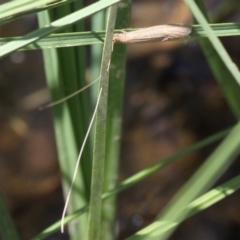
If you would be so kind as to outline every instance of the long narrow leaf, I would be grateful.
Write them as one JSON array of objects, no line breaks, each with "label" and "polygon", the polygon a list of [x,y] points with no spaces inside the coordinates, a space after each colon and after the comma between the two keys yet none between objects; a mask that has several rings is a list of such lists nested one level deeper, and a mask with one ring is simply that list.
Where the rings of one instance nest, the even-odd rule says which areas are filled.
[{"label": "long narrow leaf", "polygon": [[[206,161],[184,186],[175,196],[164,210],[164,211],[158,218],[155,222],[151,224],[147,227],[133,235],[130,239],[133,240],[147,239],[152,240],[159,239],[166,239],[173,231],[185,218],[188,214],[188,212],[185,208],[189,203],[195,199],[208,188],[214,184],[215,182],[233,161],[238,155],[240,151],[240,121],[231,131],[229,134],[220,145],[210,156]],[[170,226],[170,230],[165,231],[163,224],[166,228],[166,224]]]},{"label": "long narrow leaf", "polygon": [[39,1],[33,0],[19,0],[17,1],[11,1],[7,3],[3,4],[0,5],[0,19],[20,13],[43,5],[46,4],[54,2],[56,2],[56,0],[37,0]]},{"label": "long narrow leaf", "polygon": [[[50,10],[50,9],[58,7],[71,2],[74,0],[59,0],[61,1],[54,2],[47,5],[42,6],[33,8],[33,9],[28,10],[24,11],[17,12],[12,15],[3,17],[0,18],[0,25],[5,24],[9,22],[14,21],[18,19],[26,16],[32,14],[46,10]],[[38,3],[37,1],[34,2]],[[17,10],[19,10],[18,7]],[[2,5],[1,6],[2,8]]]},{"label": "long narrow leaf", "polygon": [[212,45],[219,55],[223,62],[225,64],[229,71],[238,83],[239,85],[240,83],[240,74],[238,69],[234,63],[232,61],[225,49],[220,41],[216,36],[210,25],[208,23],[202,12],[201,12],[196,3],[192,0],[184,0],[188,6],[190,8],[196,19],[201,25],[207,34],[210,42],[212,43]]},{"label": "long narrow leaf", "polygon": [[108,96],[109,67],[110,62],[111,58],[112,46],[113,42],[112,42],[115,23],[117,11],[117,5],[110,6],[109,20],[108,18],[107,31],[106,38],[104,43],[102,60],[100,76],[100,80],[99,89],[102,89],[102,95],[96,117],[96,123],[94,143],[93,161],[92,174],[92,180],[90,202],[89,208],[88,231],[88,240],[96,240],[100,238],[101,213],[102,207],[102,201],[101,197],[103,188],[104,174],[105,153],[106,129],[107,110]]},{"label": "long narrow leaf", "polygon": [[[236,191],[240,189],[240,176],[238,176],[234,178],[219,186],[200,197],[190,203],[184,208],[182,209],[183,213],[184,211],[189,213],[188,214],[184,216],[182,220],[184,220],[198,213],[215,204],[236,192]],[[154,223],[157,227],[161,226],[161,232],[166,232],[170,231],[175,228],[178,224],[178,222],[171,222],[173,223],[165,222],[161,222],[161,220],[159,220]],[[148,236],[144,239],[154,239],[158,240],[161,239],[157,231],[157,230],[152,233],[152,237]],[[134,236],[126,239],[130,240],[136,240],[143,239],[141,236]]]},{"label": "long narrow leaf", "polygon": [[121,0],[105,0],[98,2],[91,5],[62,18],[53,22],[47,26],[40,29],[34,31],[22,37],[17,40],[7,43],[0,47],[0,58],[1,58],[20,48],[25,46],[36,41],[45,36],[58,31],[65,28],[74,23],[75,23],[80,20],[113,4],[118,2]]},{"label": "long narrow leaf", "polygon": [[[106,149],[105,172],[105,179],[104,183],[103,192],[107,192],[115,188],[118,182],[119,166],[121,140],[122,114],[122,108],[124,92],[125,74],[125,68],[127,53],[127,46],[123,44],[115,44],[111,59],[110,72],[109,88],[108,99],[108,104],[106,140]],[[102,219],[101,240],[111,240],[116,238],[116,233],[115,228],[116,224],[117,196],[108,199],[103,202]],[[125,0],[121,2],[123,6],[118,8],[117,17],[116,21],[115,28],[123,29],[129,27],[131,12],[131,1]]]},{"label": "long narrow leaf", "polygon": [[0,236],[2,236],[4,240],[18,240],[20,239],[13,223],[9,212],[6,206],[6,204],[4,200],[3,196],[0,191],[0,211],[1,215],[0,220]]},{"label": "long narrow leaf", "polygon": [[[126,189],[127,189],[136,183],[141,181],[150,176],[157,171],[163,168],[176,161],[181,159],[189,154],[193,152],[201,149],[223,138],[228,132],[229,134],[229,130],[225,130],[221,132],[209,137],[194,145],[188,148],[183,150],[176,154],[166,159],[162,160],[158,163],[146,169],[145,169],[134,175],[125,180],[121,183],[114,189],[107,192],[102,195],[103,200],[108,198]],[[60,220],[48,228],[44,230],[44,231],[34,238],[31,240],[38,240],[43,239],[59,229],[61,224]],[[78,217],[83,213],[87,211],[88,207],[88,205],[83,207],[74,213],[67,216],[66,216],[65,220],[65,224],[70,222]]]},{"label": "long narrow leaf", "polygon": [[[235,116],[239,119],[240,117],[240,94],[239,96],[240,87],[238,83],[235,79],[233,75],[230,71],[226,64],[227,58],[225,62],[222,59],[219,55],[218,51],[222,49],[216,50],[211,41],[207,38],[200,38],[199,41],[203,50],[203,51],[215,77],[222,89],[231,109]],[[203,3],[201,0],[196,0],[196,2],[203,13],[206,19],[208,19],[207,12]]]},{"label": "long narrow leaf", "polygon": [[[103,44],[105,37],[105,31],[92,31],[90,32],[82,32],[66,33],[52,34],[48,36],[38,40],[34,43],[30,44],[19,49],[20,50],[32,50],[39,49],[58,48],[65,47],[82,46],[96,44]],[[223,24],[210,24],[216,36],[220,37],[235,36],[240,36],[240,23],[225,23]],[[203,28],[199,25],[192,25],[192,32],[189,37],[196,38],[206,38],[207,34]],[[11,41],[20,40],[22,37],[10,37],[8,38],[0,38],[0,46],[1,46]],[[136,30],[134,29],[127,29],[123,27],[126,31],[131,30]],[[115,30],[116,33],[121,31],[119,30]]]}]

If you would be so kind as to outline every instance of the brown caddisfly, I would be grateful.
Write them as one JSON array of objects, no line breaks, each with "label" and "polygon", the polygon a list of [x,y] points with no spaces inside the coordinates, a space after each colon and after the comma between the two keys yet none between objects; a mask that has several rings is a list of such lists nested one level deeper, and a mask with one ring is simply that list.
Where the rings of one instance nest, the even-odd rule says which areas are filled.
[{"label": "brown caddisfly", "polygon": [[127,32],[123,31],[122,33],[118,34],[114,34],[113,41],[115,43],[117,42],[126,44],[137,43],[144,43],[162,41],[160,42],[175,40],[188,37],[192,30],[191,26],[184,25],[178,24],[171,24],[167,25],[161,25],[144,28],[137,30],[129,32]]}]

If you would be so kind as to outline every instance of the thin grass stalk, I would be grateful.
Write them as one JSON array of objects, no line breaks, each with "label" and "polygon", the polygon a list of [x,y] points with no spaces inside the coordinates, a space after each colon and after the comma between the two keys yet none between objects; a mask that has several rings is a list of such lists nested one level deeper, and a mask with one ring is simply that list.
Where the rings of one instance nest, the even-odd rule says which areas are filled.
[{"label": "thin grass stalk", "polygon": [[[13,15],[6,17],[0,18],[0,25],[7,24],[5,23],[11,22],[23,17],[46,10],[50,10],[51,8],[55,8],[73,1],[74,0],[61,0],[61,1],[50,3],[46,5],[34,8],[29,10],[18,12]],[[15,8],[17,9],[16,6]],[[2,8],[2,5],[1,6]]]},{"label": "thin grass stalk", "polygon": [[[105,31],[96,31],[94,32],[80,32],[62,33],[52,34],[36,41],[36,43],[33,43],[18,49],[18,51],[27,50],[45,49],[54,48],[67,48],[77,46],[83,46],[97,44],[103,44],[105,36]],[[236,36],[240,36],[240,24],[236,22],[236,23],[211,24],[210,25],[216,36],[221,37]],[[202,25],[192,25],[192,33],[189,35],[193,38],[206,38],[207,34],[201,26]],[[22,37],[7,37],[5,38],[0,38],[0,46],[1,46],[11,41],[19,40]],[[131,29],[125,28],[126,31],[135,30],[137,29]],[[114,30],[115,33],[119,33],[121,30]]]},{"label": "thin grass stalk", "polygon": [[[229,196],[236,192],[236,191],[240,189],[240,175],[237,175],[239,176],[233,178],[221,185],[216,187],[200,197],[188,204],[185,209],[188,209],[188,214],[184,219],[184,220],[208,208]],[[41,240],[50,235],[46,231],[45,236],[40,236],[33,239],[31,240]],[[174,223],[173,225],[164,225],[165,229],[163,230],[168,230],[174,227]],[[53,229],[58,227],[56,226],[57,222],[53,227],[52,225],[52,231],[54,231]],[[87,209],[82,209],[85,210]]]},{"label": "thin grass stalk", "polygon": [[1,5],[0,10],[0,14],[1,18],[5,18],[14,15],[14,14],[30,10],[30,9],[38,7],[55,1],[56,0],[37,0],[39,1],[31,0],[20,0],[16,1],[12,1],[2,4]]},{"label": "thin grass stalk", "polygon": [[[86,83],[84,84],[86,68],[86,57],[84,53],[85,52],[79,53],[76,48],[71,48],[67,49],[58,49],[58,58],[61,68],[62,78],[65,90],[65,95],[68,95],[83,87]],[[77,152],[79,152],[89,123],[89,111],[86,103],[90,100],[85,92],[74,97],[68,100],[68,102],[74,134],[73,138],[77,147]],[[78,175],[74,183],[74,187],[70,197],[71,201],[71,205],[68,207],[71,213],[88,202],[89,198],[88,194],[86,192],[87,186],[85,185],[86,181],[84,178],[84,172],[86,176],[91,175],[89,172],[85,173],[84,168],[79,168]],[[68,226],[70,236],[71,240],[86,239],[87,235],[87,214],[84,214],[78,221]],[[60,7],[54,11],[56,19],[66,16],[84,7],[82,2],[78,0],[79,6],[75,5],[74,3]],[[76,164],[78,153],[76,157],[68,160],[69,167],[65,165],[65,169],[62,169],[66,174],[72,178]],[[87,163],[91,158],[91,150],[87,144],[82,156],[81,163]],[[69,26],[64,32],[72,32],[75,30],[74,26]],[[80,31],[84,31],[83,24],[81,22],[81,29],[78,25]],[[68,193],[69,192],[65,192],[65,200]],[[78,58],[82,56],[82,60]],[[85,102],[86,106],[83,106]]]},{"label": "thin grass stalk", "polygon": [[[81,111],[78,120],[80,121],[76,126],[76,132],[80,133],[79,134],[80,142],[81,145],[85,135],[85,131],[78,131],[81,129],[87,129],[89,124],[92,113],[92,107],[93,103],[92,99],[90,95],[90,91],[83,91],[78,97]],[[82,155],[81,165],[81,169],[85,185],[85,192],[88,203],[90,199],[91,177],[92,163],[93,141],[93,137],[94,136],[90,135],[86,144],[84,148],[84,151]],[[78,89],[81,89],[88,84],[86,77],[87,67],[87,60],[86,49],[84,46],[80,46],[75,49],[75,60],[76,64],[77,82]],[[83,20],[73,26],[74,33],[79,31],[83,32],[85,28]],[[73,2],[74,9],[81,9],[83,5],[82,0]],[[87,230],[87,220],[84,225]]]},{"label": "thin grass stalk", "polygon": [[203,148],[215,142],[220,140],[227,135],[230,131],[231,130],[227,129],[205,139],[183,150],[174,155],[167,158],[159,161],[159,163],[157,163],[133,175],[126,179],[116,186],[116,188],[107,192],[103,194],[103,199],[107,198],[126,189],[143,180],[150,176],[159,170],[164,168],[177,161],[182,159],[186,156]]},{"label": "thin grass stalk", "polygon": [[10,215],[3,197],[2,193],[0,191],[0,236],[5,240],[20,240],[20,238],[15,227]]},{"label": "thin grass stalk", "polygon": [[195,2],[196,1],[188,0],[184,0],[192,12],[195,18],[201,25],[208,35],[209,40],[212,44],[212,45],[217,52],[219,56],[226,66],[229,71],[237,82],[240,84],[240,75],[239,71],[237,67],[233,62],[220,41],[216,36],[212,30],[203,14]]},{"label": "thin grass stalk", "polygon": [[[207,60],[212,70],[215,77],[220,85],[223,92],[231,108],[234,115],[239,119],[240,117],[240,98],[239,94],[240,90],[240,86],[239,85],[233,77],[229,70],[219,56],[218,52],[215,49],[209,39],[201,39],[200,37],[199,41],[200,43]],[[200,0],[195,0],[196,3],[206,19],[209,20],[209,18],[206,11],[204,3]]]},{"label": "thin grass stalk", "polygon": [[82,19],[83,19],[88,16],[106,8],[115,3],[119,2],[121,0],[103,0],[103,1],[95,3],[89,6],[79,10],[64,17],[53,22],[52,21],[50,25],[45,26],[40,29],[34,31],[21,37],[17,40],[6,43],[5,45],[0,47],[0,58],[2,58],[7,55],[8,55],[12,52],[18,50],[18,49],[27,45],[35,42],[43,37],[60,30],[64,29]]},{"label": "thin grass stalk", "polygon": [[[122,115],[122,108],[124,93],[125,71],[126,58],[127,54],[127,49],[126,45],[122,44],[115,44],[111,59],[110,74],[108,101],[107,126],[106,137],[106,150],[105,173],[105,177],[103,189],[103,192],[107,192],[116,188],[118,180],[119,163],[121,139]],[[102,217],[101,240],[111,240],[116,238],[116,217],[117,203],[116,196],[115,196],[104,201],[102,207]],[[129,27],[131,12],[131,1],[127,0],[124,0],[121,7],[118,7],[116,23],[114,28],[123,29]]]},{"label": "thin grass stalk", "polygon": [[[91,44],[90,50],[91,62],[90,68],[91,70],[89,75],[90,75],[91,80],[99,79],[100,75],[101,64],[102,54],[103,49],[102,45],[95,44]],[[104,10],[93,15],[91,23],[91,31],[93,34],[101,29],[105,29],[106,28],[106,24],[108,9],[104,9]],[[98,94],[98,84],[95,84],[91,86],[90,91],[92,103],[95,105],[97,100]],[[92,130],[90,134],[91,139],[94,139],[94,131]],[[104,39],[102,37],[102,43],[104,43]],[[89,186],[89,191],[91,191],[91,186]],[[91,177],[91,174],[88,176]]]},{"label": "thin grass stalk", "polygon": [[[152,240],[159,239],[164,240],[168,238],[179,224],[182,222],[189,213],[186,207],[187,205],[214,184],[224,172],[240,153],[240,122],[238,122],[228,135],[215,151],[213,152],[199,169],[181,189],[164,209],[162,214],[158,217],[156,221],[138,232],[128,239],[134,240],[147,239]],[[170,227],[166,232],[165,230],[169,225]]]},{"label": "thin grass stalk", "polygon": [[91,193],[89,209],[88,230],[88,240],[96,240],[100,238],[101,214],[102,201],[101,198],[103,186],[104,176],[105,151],[107,110],[108,94],[109,68],[111,58],[112,46],[113,42],[112,42],[115,23],[117,10],[117,5],[110,6],[110,8],[105,41],[103,51],[102,63],[101,67],[100,78],[99,90],[102,90],[102,93],[96,117],[95,135],[94,144],[93,161],[92,178]]},{"label": "thin grass stalk", "polygon": [[[132,176],[126,179],[121,183],[114,189],[104,193],[102,196],[102,200],[104,200],[110,197],[114,196],[124,190],[145,179],[149,176],[161,169],[178,160],[180,160],[186,156],[191,153],[199,150],[211,144],[220,140],[227,135],[230,131],[231,130],[227,129],[205,139],[197,143],[192,146],[187,148],[172,156],[168,158],[163,160],[161,158],[160,162],[148,168],[143,170]],[[62,222],[58,221],[51,226],[44,230],[44,231],[34,238],[31,240],[38,240],[43,239],[48,236],[55,232],[60,228],[61,223]],[[80,215],[88,210],[88,205],[86,205],[78,210],[72,214],[66,216],[65,220],[65,224],[69,223],[70,222],[80,216]]]},{"label": "thin grass stalk", "polygon": [[[236,192],[240,187],[240,177],[238,174],[238,176],[215,188],[190,203],[185,207],[181,210],[184,212],[184,211],[188,213],[183,217],[182,221],[187,219],[196,214],[202,211],[215,204]],[[161,227],[161,232],[165,232],[170,231],[176,227],[179,223],[177,221],[170,224],[169,222],[161,222],[160,220],[157,223],[162,226]],[[154,239],[158,240],[161,239],[157,232],[155,232],[155,237],[153,238],[149,236],[143,239]],[[144,238],[138,237],[134,237],[136,238],[129,237],[131,238],[127,238],[128,240],[137,239],[142,239]]]},{"label": "thin grass stalk", "polygon": [[[75,164],[78,154],[78,144],[77,146],[75,131],[72,122],[73,122],[71,114],[71,107],[67,101],[62,104],[54,107],[54,123],[56,138],[58,153],[60,162],[60,166],[62,173],[62,181],[63,189],[66,196],[68,192],[70,187],[73,171],[74,173]],[[64,72],[63,65],[61,61],[56,50],[50,49],[52,50],[44,50],[43,54],[44,58],[45,70],[49,87],[51,92],[53,102],[57,99],[63,98],[65,96],[64,87],[64,82],[63,77],[70,79]],[[83,180],[82,180],[80,175],[78,175],[74,187],[73,196],[70,200],[69,208],[70,212],[74,211],[81,206],[86,204],[86,198],[84,192]],[[45,25],[50,20],[49,16],[47,12],[42,12],[44,13],[39,14],[39,19],[40,25],[43,24]],[[85,237],[84,235],[85,229],[83,224],[81,230],[81,224],[77,225],[75,224],[77,227],[76,231],[73,235],[80,237]],[[86,222],[86,219],[82,218],[78,222]]]},{"label": "thin grass stalk", "polygon": [[[95,79],[99,77],[100,70],[101,66],[102,50],[103,50],[102,46],[94,44],[92,45],[91,46],[91,75],[92,79]],[[107,9],[104,9],[106,10],[97,13],[93,16],[91,26],[91,30],[92,32],[96,32],[100,30],[101,29],[105,29],[106,25],[107,15]],[[95,103],[97,98],[98,92],[98,87],[99,86],[95,85],[91,87],[92,98]],[[102,0],[98,0],[100,1]]]},{"label": "thin grass stalk", "polygon": [[207,60],[209,64],[216,79],[220,85],[223,91],[231,109],[236,118],[240,120],[240,85],[239,87],[240,81],[240,74],[238,70],[219,40],[211,29],[207,22],[207,14],[203,3],[201,0],[197,0],[196,3],[192,1],[185,0],[185,1],[193,12],[194,16],[201,25],[204,30],[209,33],[209,39],[198,39],[201,45]]}]

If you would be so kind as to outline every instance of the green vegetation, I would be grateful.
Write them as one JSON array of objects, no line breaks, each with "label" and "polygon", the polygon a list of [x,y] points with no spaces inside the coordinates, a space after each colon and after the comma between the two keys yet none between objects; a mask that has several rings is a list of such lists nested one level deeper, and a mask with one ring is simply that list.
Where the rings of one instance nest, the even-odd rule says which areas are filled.
[{"label": "green vegetation", "polygon": [[[159,163],[140,172],[118,184],[117,180],[120,145],[122,103],[125,74],[126,46],[120,44],[115,46],[112,53],[112,40],[114,32],[123,29],[128,29],[130,20],[131,3],[127,0],[122,1],[120,9],[117,5],[121,0],[102,0],[85,7],[81,1],[55,0],[18,0],[0,5],[0,23],[4,24],[32,13],[38,13],[39,25],[38,29],[24,36],[0,39],[0,59],[15,51],[42,49],[47,80],[53,101],[60,99],[80,89],[86,85],[85,77],[87,63],[85,45],[95,45],[94,54],[98,55],[102,52],[101,62],[95,62],[91,68],[95,75],[99,72],[100,80],[92,95],[84,92],[53,108],[54,114],[54,122],[60,166],[62,174],[62,182],[65,199],[72,188],[68,207],[69,211],[63,222],[69,226],[71,239],[84,239],[93,240],[100,239],[109,240],[114,239],[115,228],[116,194],[137,183],[153,173],[191,153],[221,139],[221,143],[191,178],[169,203],[162,213],[158,216],[155,222],[133,235],[128,239],[167,239],[181,222],[197,213],[234,193],[240,186],[239,176],[214,189],[209,190],[240,153],[240,126],[239,122],[231,129],[214,135],[194,145]],[[207,14],[201,1],[185,0],[197,23],[193,27],[191,36],[199,40],[214,75],[222,89],[231,109],[238,121],[240,117],[240,73],[223,46],[218,37],[240,35],[240,23],[209,24],[207,20]],[[3,200],[0,195],[0,224],[1,234],[5,240],[14,240],[19,238]],[[99,90],[101,93],[100,100],[93,129],[82,153],[80,165],[73,185],[71,185],[80,149],[85,137]],[[94,28],[102,31],[86,32],[82,20],[96,13],[101,14],[102,21],[94,21]],[[60,220],[32,239],[43,239],[60,229],[61,224]],[[115,68],[109,68],[109,61]],[[78,222],[71,224],[74,219]]]}]

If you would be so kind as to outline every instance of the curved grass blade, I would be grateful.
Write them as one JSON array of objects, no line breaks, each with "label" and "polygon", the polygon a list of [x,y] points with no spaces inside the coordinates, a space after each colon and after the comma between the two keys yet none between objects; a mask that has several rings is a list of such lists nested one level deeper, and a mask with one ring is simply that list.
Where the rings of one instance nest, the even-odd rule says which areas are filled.
[{"label": "curved grass blade", "polygon": [[[76,143],[75,131],[72,119],[71,110],[69,102],[64,102],[64,103],[53,108],[54,118],[54,124],[58,154],[59,159],[59,163],[63,177],[62,178],[62,185],[64,194],[67,194],[70,184],[70,180],[72,177],[78,152],[78,147]],[[63,78],[65,76],[63,70],[63,66],[60,58],[56,49],[51,49],[47,50],[44,50],[43,53],[45,69],[46,76],[50,91],[51,91],[52,99],[57,99],[61,98],[65,96],[65,86]],[[77,176],[77,180],[74,187],[74,197],[72,197],[70,201],[69,212],[74,211],[80,207],[83,203],[85,206],[86,202],[85,194],[82,177],[80,174]],[[77,230],[80,236],[84,237],[84,226],[80,227],[80,222],[84,222],[82,218],[73,225],[69,231],[71,236],[75,230],[75,225],[78,229]],[[47,21],[50,21],[47,12],[39,13],[39,18],[40,24],[46,24]],[[69,81],[69,84],[72,84],[72,81]],[[76,100],[74,98],[74,103]],[[71,69],[71,65],[69,68]]]},{"label": "curved grass blade", "polygon": [[[98,44],[95,44],[91,46],[91,75],[92,79],[94,79],[98,77],[100,72],[102,55],[103,48],[102,46]],[[91,32],[95,33],[97,31],[101,29],[106,29],[106,23],[108,15],[108,10],[110,9],[106,9],[102,11],[97,13],[92,17],[91,26]],[[96,98],[98,94],[98,86],[96,85],[91,88],[91,95],[93,102],[96,102]],[[104,41],[104,36],[102,39],[102,44]]]},{"label": "curved grass blade", "polygon": [[[215,204],[236,192],[236,191],[240,189],[240,175],[236,176],[238,177],[233,178],[225,183],[211,190],[205,194],[190,203],[185,207],[181,211],[186,212],[188,213],[183,217],[183,221]],[[161,220],[157,220],[152,224],[152,228],[156,226],[162,230],[159,231],[163,232],[167,232],[170,231],[175,228],[178,224],[178,222],[171,222],[173,223],[165,222],[161,222]],[[135,236],[127,238],[129,240],[135,240],[146,239],[157,240],[162,239],[157,232],[153,230],[152,234],[144,237],[140,236]]]},{"label": "curved grass blade", "polygon": [[56,2],[56,0],[37,0],[39,1],[33,0],[20,0],[16,1],[13,1],[3,4],[0,5],[0,19],[8,17],[22,12],[27,11],[31,9],[39,7],[45,4],[50,4],[48,3]]},{"label": "curved grass blade", "polygon": [[63,234],[64,230],[64,220],[66,213],[69,202],[71,195],[75,180],[78,173],[78,169],[79,169],[80,162],[85,145],[91,129],[95,118],[96,113],[98,108],[101,95],[102,89],[100,89],[99,94],[96,105],[95,109],[86,134],[80,150],[76,164],[72,179],[71,185],[69,191],[67,195],[65,204],[64,209],[62,214],[61,227],[61,231]]},{"label": "curved grass blade", "polygon": [[[213,205],[224,199],[234,193],[239,189],[240,189],[240,176],[238,176],[217,187],[211,190],[205,194],[188,204],[185,209],[187,210],[188,214],[184,219],[184,220]],[[31,240],[40,240],[44,239],[50,235],[57,230],[60,226],[60,222],[57,222],[46,230],[41,234]],[[81,213],[82,212],[87,210],[87,207],[85,207],[80,210],[74,214],[68,216],[65,220],[69,222],[78,217]],[[170,230],[172,226],[173,228],[175,224],[166,226],[165,224],[165,229],[162,229],[165,231]],[[164,223],[162,223],[163,228],[164,227]],[[158,237],[157,240],[159,239]]]},{"label": "curved grass blade", "polygon": [[209,40],[223,62],[226,66],[229,71],[238,83],[239,85],[240,83],[240,74],[238,69],[234,63],[232,61],[225,49],[220,41],[216,36],[210,25],[208,23],[206,19],[195,2],[191,0],[184,0],[194,15],[194,16],[196,19],[201,25],[207,34],[209,39]]},{"label": "curved grass blade", "polygon": [[[158,217],[156,221],[138,232],[128,239],[134,240],[147,239],[151,240],[154,239],[159,239],[163,240],[168,238],[177,226],[185,219],[188,214],[186,207],[189,203],[195,199],[208,188],[213,185],[220,176],[226,170],[239,154],[240,150],[240,122],[238,122],[221,144],[218,147],[208,158],[186,184],[185,184],[164,209],[162,214]],[[170,230],[166,231],[164,230],[164,226],[169,228]]]},{"label": "curved grass blade", "polygon": [[[102,200],[106,199],[130,187],[140,181],[143,180],[157,171],[182,158],[193,152],[201,149],[202,148],[222,139],[230,130],[228,129],[207,138],[188,148],[183,150],[176,154],[166,159],[162,160],[158,163],[148,168],[141,171],[125,180],[121,183],[114,189],[103,194],[102,196]],[[61,221],[59,221],[54,224],[46,229],[41,233],[32,239],[33,240],[38,240],[43,239],[48,236],[60,229]],[[78,210],[72,214],[66,216],[64,223],[66,224],[70,222],[75,219],[88,210],[88,205],[87,205]]]},{"label": "curved grass blade", "polygon": [[[210,66],[215,77],[222,89],[232,111],[238,120],[240,117],[240,88],[239,84],[234,77],[227,66],[226,67],[226,62],[229,62],[229,58],[224,62],[220,56],[218,51],[221,51],[221,49],[218,50],[214,48],[213,43],[208,38],[202,39],[204,38],[200,38],[199,41],[200,43],[209,65]],[[196,0],[196,2],[204,15],[207,20],[208,18],[207,13],[204,5],[202,1],[200,0]],[[229,64],[232,65],[231,61]],[[239,31],[239,28],[238,30],[235,31]]]},{"label": "curved grass blade", "polygon": [[0,221],[0,236],[5,240],[20,240],[20,237],[19,237],[17,232],[13,223],[10,215],[6,206],[3,196],[0,191],[0,214],[1,212]]},{"label": "curved grass blade", "polygon": [[[84,135],[88,125],[90,112],[89,110],[90,104],[89,97],[86,91],[83,93],[55,108],[54,109],[55,116],[54,120],[57,139],[60,165],[63,178],[62,182],[65,196],[67,195],[69,189],[79,150],[84,140]],[[56,75],[59,74],[56,79],[49,79],[48,82],[52,93],[53,101],[57,99],[61,98],[81,88],[85,83],[86,63],[85,48],[71,48],[69,49],[59,49],[56,53],[56,59],[52,59],[51,63],[45,65],[46,70]],[[86,169],[86,165],[91,165],[92,151],[89,140],[87,142],[82,155],[81,166],[78,171],[74,185],[73,190],[69,204],[68,211],[73,212],[88,202],[90,185],[87,180],[86,175],[90,180],[90,170]],[[87,219],[87,214],[84,215],[74,223],[69,224],[68,228],[71,239],[86,239],[87,227],[86,229]],[[53,17],[58,18],[67,15],[78,9],[82,9],[81,0],[57,9],[53,13]],[[68,28],[67,31],[83,31],[84,29],[83,22],[79,22]],[[51,65],[54,61],[58,62],[59,69],[55,70]],[[51,59],[51,52],[47,51],[50,55],[45,57],[45,61],[49,61]],[[47,25],[46,21],[43,26]]]},{"label": "curved grass blade", "polygon": [[[0,25],[6,24],[6,23],[17,20],[18,19],[26,16],[32,14],[46,10],[49,10],[53,8],[59,7],[65,4],[72,2],[74,0],[62,0],[55,2],[55,1],[46,5],[38,7],[33,8],[35,9],[26,10],[19,12],[17,12],[12,15],[7,16],[2,18],[1,16],[0,20]],[[34,2],[38,3],[37,1]],[[19,10],[18,8],[17,10]]]},{"label": "curved grass blade", "polygon": [[109,6],[120,1],[121,0],[103,0],[75,12],[53,22],[47,26],[40,29],[34,31],[22,37],[21,37],[17,40],[7,43],[0,47],[0,58],[2,58],[7,55],[16,50],[29,44],[34,42],[47,35],[65,28],[76,22]]}]

